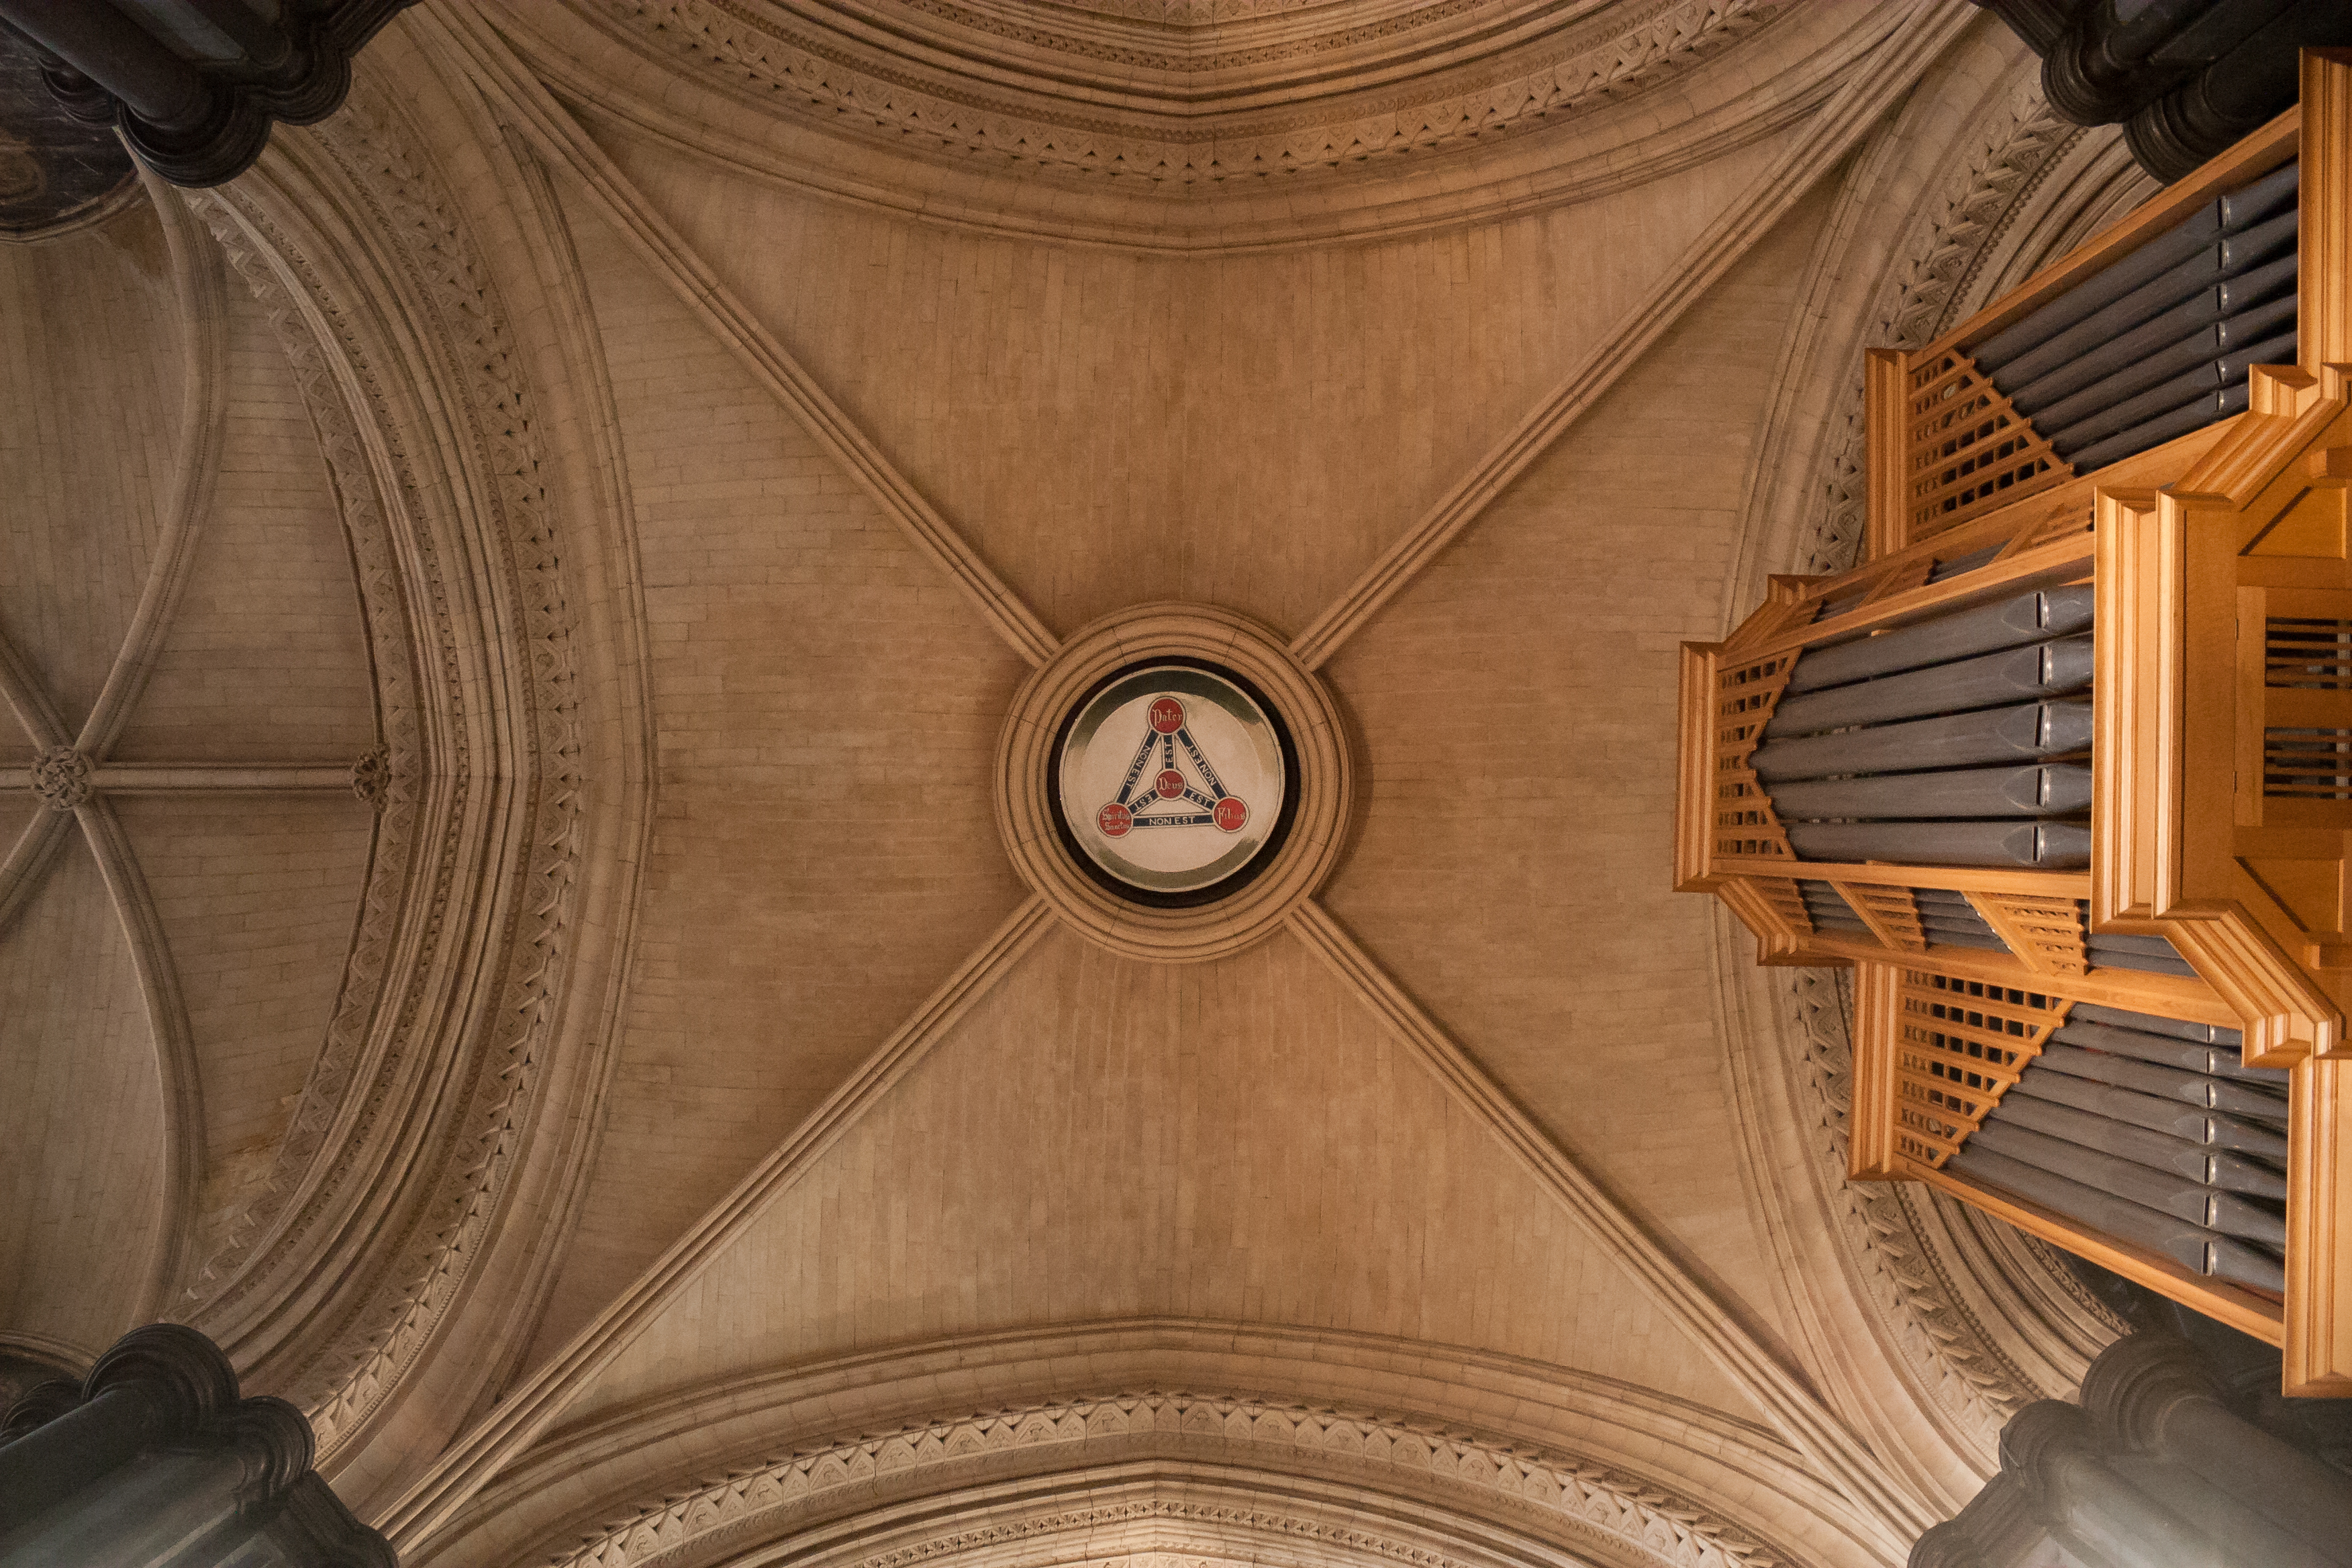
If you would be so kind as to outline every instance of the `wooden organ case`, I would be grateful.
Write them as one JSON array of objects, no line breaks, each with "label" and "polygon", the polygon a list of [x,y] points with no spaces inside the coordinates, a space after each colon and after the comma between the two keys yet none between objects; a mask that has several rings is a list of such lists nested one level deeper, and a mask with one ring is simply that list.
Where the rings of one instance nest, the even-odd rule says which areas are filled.
[{"label": "wooden organ case", "polygon": [[2285,1394],[2352,1397],[2352,52],[2306,51],[2300,105],[1931,345],[1869,354],[1866,559],[1835,577],[1775,577],[1766,601],[1723,642],[1683,647],[1675,885],[1717,895],[1757,939],[1760,963],[1853,968],[1853,1178],[1921,1181],[2282,1349]]}]

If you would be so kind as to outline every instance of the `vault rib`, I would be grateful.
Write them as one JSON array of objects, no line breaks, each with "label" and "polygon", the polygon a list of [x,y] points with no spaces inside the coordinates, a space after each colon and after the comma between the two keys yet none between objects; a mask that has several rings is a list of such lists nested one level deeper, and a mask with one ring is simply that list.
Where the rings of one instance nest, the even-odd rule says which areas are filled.
[{"label": "vault rib", "polygon": [[163,922],[120,820],[107,797],[94,794],[74,807],[74,815],[93,853],[132,957],[154,1042],[163,1113],[163,1188],[161,1217],[136,1317],[142,1321],[163,1314],[179,1273],[182,1256],[194,1229],[204,1169],[205,1126],[193,1034]]},{"label": "vault rib", "polygon": [[1861,1513],[1879,1525],[1890,1558],[1940,1517],[1933,1506],[1893,1484],[1871,1448],[1797,1374],[1782,1364],[1703,1283],[1696,1279],[1573,1158],[1507,1095],[1381,969],[1318,903],[1308,899],[1288,916],[1289,927],[1398,1038],[1412,1049],[1443,1087],[1487,1127],[1637,1280],[1650,1296],[1771,1418],[1780,1431]]},{"label": "vault rib", "polygon": [[0,630],[0,698],[5,700],[36,750],[46,752],[67,746],[70,738],[60,715],[32,668],[4,632]]},{"label": "vault rib", "polygon": [[137,170],[165,235],[179,319],[183,367],[181,426],[172,489],[160,540],[129,629],[76,745],[94,761],[102,761],[120,735],[161,652],[181,592],[193,568],[198,524],[209,507],[226,430],[226,401],[216,391],[226,360],[226,300],[214,247],[174,189],[140,163]]},{"label": "vault rib", "polygon": [[1489,503],[1608,393],[1622,374],[1653,345],[1824,176],[1854,149],[1976,16],[1972,6],[1946,3],[1924,5],[1893,28],[1867,62],[1799,132],[1798,140],[1739,195],[1591,352],[1466,475],[1294,640],[1291,651],[1310,669],[1318,668],[1484,512]]},{"label": "vault rib", "polygon": [[5,859],[0,859],[0,933],[5,933],[16,914],[35,889],[59,845],[66,840],[72,819],[64,813],[39,809],[22,829]]},{"label": "vault rib", "polygon": [[1031,667],[1042,665],[1059,646],[1058,639],[835,404],[643,196],[490,26],[467,7],[427,5],[415,14],[469,67],[477,86],[548,162],[575,183],[631,247],[850,475],[864,491],[955,584],[1002,638]]},{"label": "vault rib", "polygon": [[1042,900],[1031,894],[868,1058],[730,1192],[562,1349],[438,1458],[435,1465],[376,1524],[403,1554],[414,1551],[548,1428],[570,1405],[747,1226],[796,1182],[929,1053],[930,1049],[1057,923]]}]

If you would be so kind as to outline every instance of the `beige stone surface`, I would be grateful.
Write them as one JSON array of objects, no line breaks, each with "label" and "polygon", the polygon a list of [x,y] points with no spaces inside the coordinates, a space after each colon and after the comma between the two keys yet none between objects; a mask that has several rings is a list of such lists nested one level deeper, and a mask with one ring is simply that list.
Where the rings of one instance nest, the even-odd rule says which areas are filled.
[{"label": "beige stone surface", "polygon": [[541,1359],[606,1302],[845,1079],[1018,900],[991,816],[988,772],[997,726],[1023,668],[929,566],[599,221],[583,217],[574,229],[604,339],[635,497],[649,636],[658,799],[611,1115],[572,1252],[530,1359]]},{"label": "beige stone surface", "polygon": [[1337,658],[1328,673],[1363,733],[1362,833],[1328,889],[1328,906],[1505,1087],[1756,1312],[1778,1310],[1742,1168],[1719,1047],[1706,908],[1669,891],[1678,645],[1710,635],[1798,276],[1827,201],[1812,196],[1633,368],[1584,425],[1559,442]]},{"label": "beige stone surface", "polygon": [[1194,261],[988,238],[802,198],[712,171],[650,144],[615,141],[609,150],[751,310],[1059,635],[1130,604],[1165,598],[1218,603],[1296,634],[1570,370],[1782,145],[1773,137],[1689,171],[1664,190],[1651,185],[1534,216],[1421,237],[1263,257]]},{"label": "beige stone surface", "polygon": [[268,1170],[320,1047],[352,941],[374,824],[369,808],[349,795],[273,798],[247,795],[124,798],[116,805],[163,926],[186,1011],[204,1093],[206,1184],[197,1198],[198,1257],[215,1248],[225,1227]]},{"label": "beige stone surface", "polygon": [[573,1406],[580,1418],[698,1379],[891,1345],[1030,1325],[1163,1316],[1353,1331],[1493,1350],[1614,1377],[1753,1419],[1754,1411],[1686,1339],[1656,1318],[1627,1279],[1292,937],[1236,958],[1183,967],[1134,963],[1057,932],[999,984],[895,1092],[730,1245]]},{"label": "beige stone surface", "polygon": [[[1844,1567],[1893,1562],[1990,1468],[1991,1397],[1952,1373],[1951,1305],[1841,1205],[1789,993],[1727,984],[1707,903],[1667,893],[1675,649],[1821,530],[1855,350],[1974,232],[2010,267],[2114,200],[2104,176],[2032,196],[2013,149],[2036,104],[2025,52],[1961,0],[1795,6],[1517,0],[1479,21],[1410,0],[1115,9],[980,0],[990,26],[919,8],[832,7],[823,27],[889,26],[839,59],[766,47],[809,19],[779,0],[536,1],[409,8],[368,47],[352,102],[192,207],[190,280],[222,266],[219,473],[169,621],[132,627],[179,468],[182,331],[162,230],[143,203],[88,234],[0,247],[0,629],[77,726],[134,628],[161,651],[110,761],[199,763],[171,795],[118,793],[31,858],[0,952],[0,1353],[89,1354],[144,1311],[192,1321],[317,1424],[322,1471],[415,1562],[487,1567],[724,1555],[692,1534],[819,1449],[844,1564],[902,1548],[975,1568],[1021,1550],[953,1537],[1015,1519],[967,1484],[1078,1510],[1105,1497],[1117,1400],[1176,1390],[1233,1442],[1226,1496],[1318,1568],[1412,1561]],[[1168,598],[1305,629],[1352,739],[1358,821],[1326,886],[1264,944],[1213,962],[1156,967],[1096,948],[1029,898],[997,837],[998,729],[1053,640],[1122,607]],[[1277,98],[1381,104],[1339,167],[1181,190],[1056,165],[986,105],[1008,71],[1106,143],[1166,110],[1117,86],[1102,50],[1140,36],[1234,55],[1198,121],[1305,145],[1328,124],[1276,124]],[[889,1434],[978,1423],[996,1445],[898,1462]],[[190,1159],[165,1171],[167,1089],[184,1068]],[[1213,1530],[1167,1514],[1152,1550],[1217,1558]],[[921,61],[884,136],[874,58]],[[180,1276],[142,1303],[153,1237],[181,1245]],[[724,1549],[757,1555],[800,1539],[778,1512]],[[30,792],[4,787],[0,842],[29,845]],[[1277,1442],[1311,1427],[1340,1446],[1287,1472]],[[24,781],[29,737],[0,721],[0,784]],[[1396,40],[1471,39],[1449,64]],[[1391,580],[1366,574],[1433,528]],[[2000,1397],[2066,1392],[2021,1373]]]},{"label": "beige stone surface", "polygon": [[211,505],[199,525],[194,564],[141,704],[113,752],[117,761],[318,761],[346,763],[374,743],[372,682],[347,540],[318,442],[275,334],[248,289],[228,289],[222,449]]},{"label": "beige stone surface", "polygon": [[9,1222],[0,1227],[0,1320],[12,1332],[58,1342],[91,1356],[140,1320],[145,1272],[160,1213],[163,1131],[155,1044],[129,949],[94,859],[77,843],[59,858],[19,919],[0,935],[0,1060],[6,1088],[0,1095],[0,1182]]},{"label": "beige stone surface", "polygon": [[0,626],[43,678],[69,730],[77,730],[95,701],[140,598],[173,468],[183,370],[163,237],[151,209],[141,202],[97,228],[29,246],[0,245],[0,349],[9,368],[0,384]]}]

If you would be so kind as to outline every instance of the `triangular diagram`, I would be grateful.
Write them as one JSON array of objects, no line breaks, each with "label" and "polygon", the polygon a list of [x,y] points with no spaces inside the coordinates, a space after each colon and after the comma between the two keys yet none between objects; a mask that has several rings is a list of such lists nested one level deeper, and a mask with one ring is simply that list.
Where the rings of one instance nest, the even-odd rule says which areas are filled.
[{"label": "triangular diagram", "polygon": [[[1190,731],[1182,701],[1173,695],[1156,696],[1147,712],[1146,729],[1115,799],[1100,807],[1096,821],[1103,835],[1116,839],[1138,829],[1212,826],[1228,834],[1240,831],[1249,818],[1247,803],[1226,790],[1214,768]],[[1180,762],[1179,750],[1193,770],[1189,777]]]}]

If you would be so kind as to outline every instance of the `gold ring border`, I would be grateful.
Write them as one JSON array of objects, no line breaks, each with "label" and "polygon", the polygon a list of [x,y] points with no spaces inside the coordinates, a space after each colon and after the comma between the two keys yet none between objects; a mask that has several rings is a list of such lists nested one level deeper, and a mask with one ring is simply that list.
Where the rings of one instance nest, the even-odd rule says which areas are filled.
[{"label": "gold ring border", "polygon": [[[1267,938],[1328,878],[1339,855],[1352,798],[1350,759],[1337,707],[1326,688],[1268,627],[1234,612],[1194,603],[1153,603],[1117,611],[1075,634],[1019,689],[998,738],[994,805],[1001,837],[1018,874],[1068,927],[1096,944],[1126,957],[1160,963],[1205,962],[1239,952]],[[1259,875],[1231,897],[1189,909],[1161,909],[1131,903],[1102,889],[1070,858],[1055,831],[1050,802],[1053,741],[1071,708],[1102,679],[1131,663],[1185,657],[1229,668],[1259,688],[1289,728],[1297,760],[1297,807],[1289,836]]]}]

